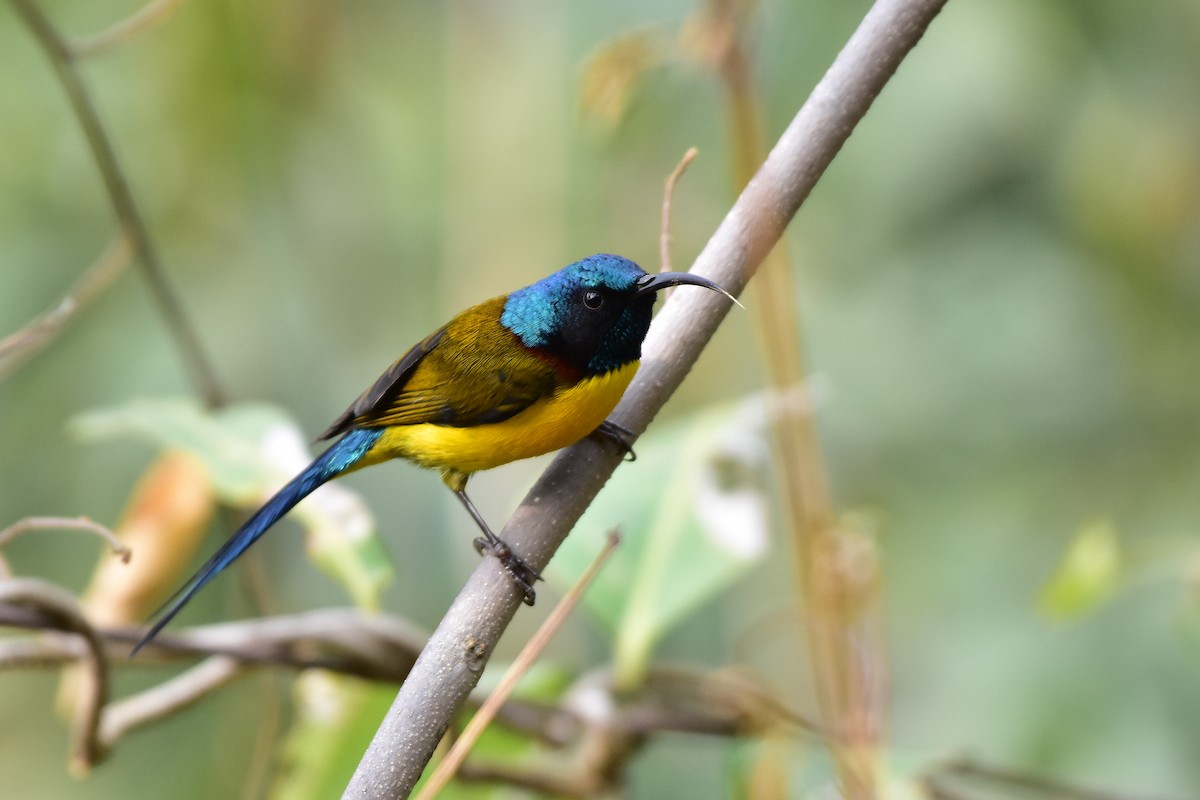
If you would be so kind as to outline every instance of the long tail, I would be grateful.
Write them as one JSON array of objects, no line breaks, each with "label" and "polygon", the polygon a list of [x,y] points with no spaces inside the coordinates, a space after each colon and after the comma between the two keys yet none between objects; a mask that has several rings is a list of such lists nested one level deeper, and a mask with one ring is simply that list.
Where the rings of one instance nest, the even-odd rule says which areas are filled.
[{"label": "long tail", "polygon": [[131,657],[156,636],[199,591],[242,554],[278,520],[315,489],[354,466],[375,443],[384,431],[380,428],[352,430],[316,459],[251,516],[249,520],[220,547],[216,552],[153,616],[158,618],[130,653]]}]

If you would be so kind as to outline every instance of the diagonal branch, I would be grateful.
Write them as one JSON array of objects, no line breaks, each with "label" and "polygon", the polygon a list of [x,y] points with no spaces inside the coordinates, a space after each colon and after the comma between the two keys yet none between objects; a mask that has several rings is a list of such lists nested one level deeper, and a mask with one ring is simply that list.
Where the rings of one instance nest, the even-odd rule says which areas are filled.
[{"label": "diagonal branch", "polygon": [[197,389],[208,405],[216,406],[224,403],[224,396],[212,366],[177,295],[169,282],[111,143],[75,63],[75,55],[66,39],[58,32],[34,0],[8,0],[48,56],[63,87],[99,170],[108,195],[122,229],[133,241],[152,295],[187,365]]},{"label": "diagonal branch", "polygon": [[65,295],[56,305],[23,327],[0,340],[0,379],[5,378],[55,339],[73,318],[108,288],[124,270],[134,254],[134,248],[130,235],[121,229],[105,250],[73,283]]},{"label": "diagonal branch", "polygon": [[154,27],[166,21],[182,4],[185,0],[151,0],[143,8],[96,34],[75,39],[70,48],[76,58],[86,58],[100,55],[125,44]]},{"label": "diagonal branch", "polygon": [[[737,294],[742,290],[868,108],[944,4],[946,0],[879,0],[867,15],[697,259],[693,269]],[[345,792],[344,798],[407,798],[453,717],[477,682],[493,649],[521,602],[521,594],[493,558],[481,562],[431,638],[388,713]],[[536,569],[542,568],[621,460],[619,451],[587,438],[560,453],[511,518],[502,535]],[[729,308],[727,299],[709,293],[672,296],[656,320],[644,344],[642,368],[612,418],[630,431],[642,432],[686,375]]]}]

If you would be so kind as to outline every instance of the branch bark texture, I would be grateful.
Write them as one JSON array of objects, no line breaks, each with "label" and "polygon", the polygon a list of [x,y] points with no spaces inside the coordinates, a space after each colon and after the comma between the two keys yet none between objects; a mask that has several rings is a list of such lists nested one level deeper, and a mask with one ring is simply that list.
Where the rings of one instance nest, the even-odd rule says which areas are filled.
[{"label": "branch bark texture", "polygon": [[[737,294],[743,289],[854,128],[947,0],[878,0],[773,149],[697,259],[692,269]],[[427,644],[370,745],[343,796],[384,800],[408,796],[449,724],[477,682],[499,638],[521,603],[521,594],[494,559],[483,559]],[[623,454],[593,437],[563,450],[527,495],[501,534],[534,567],[541,570],[619,463]],[[682,381],[730,307],[728,300],[711,293],[674,293],[656,319],[644,344],[641,369],[611,419],[629,430],[641,433]]]}]

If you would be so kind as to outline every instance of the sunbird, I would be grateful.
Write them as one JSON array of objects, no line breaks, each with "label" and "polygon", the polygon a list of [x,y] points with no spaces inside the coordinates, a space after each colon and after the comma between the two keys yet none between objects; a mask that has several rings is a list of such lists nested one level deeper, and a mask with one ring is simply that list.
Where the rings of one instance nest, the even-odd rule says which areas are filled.
[{"label": "sunbird", "polygon": [[635,262],[616,255],[596,254],[573,263],[531,285],[468,308],[405,353],[334,421],[319,439],[340,438],[255,512],[165,604],[133,653],[152,640],[199,591],[244,552],[296,504],[322,484],[347,473],[398,457],[438,472],[484,533],[475,542],[477,549],[496,556],[525,593],[525,602],[533,605],[536,574],[493,532],[464,491],[472,473],[562,448],[597,432],[631,453],[632,433],[606,420],[637,371],[658,290],[677,285],[696,285],[733,297],[712,281],[689,273],[646,273]]}]

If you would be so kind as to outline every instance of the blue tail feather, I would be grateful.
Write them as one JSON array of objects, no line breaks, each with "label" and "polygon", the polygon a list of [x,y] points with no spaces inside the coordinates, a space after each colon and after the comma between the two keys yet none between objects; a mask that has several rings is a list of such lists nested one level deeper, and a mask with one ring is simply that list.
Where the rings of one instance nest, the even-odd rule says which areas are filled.
[{"label": "blue tail feather", "polygon": [[276,522],[304,498],[318,487],[354,466],[375,443],[384,431],[380,428],[351,430],[280,490],[266,503],[232,536],[215,553],[154,615],[157,619],[131,652],[131,657],[156,636],[199,591],[243,553]]}]

